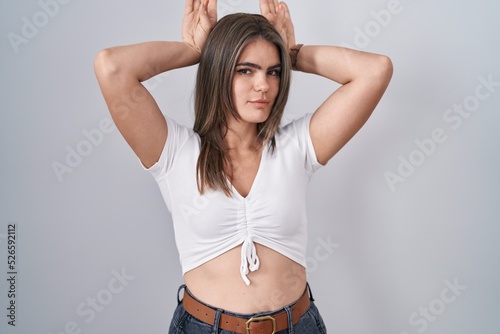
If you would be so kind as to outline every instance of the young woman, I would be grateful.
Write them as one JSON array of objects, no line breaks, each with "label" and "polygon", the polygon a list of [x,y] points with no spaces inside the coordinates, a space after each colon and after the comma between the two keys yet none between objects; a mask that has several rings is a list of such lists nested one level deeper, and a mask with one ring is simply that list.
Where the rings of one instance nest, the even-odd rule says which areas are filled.
[{"label": "young woman", "polygon": [[[217,21],[216,0],[186,0],[182,42],[150,42],[101,50],[95,61],[95,70],[103,94],[115,123],[144,166],[155,178],[173,218],[176,241],[184,274],[184,298],[180,300],[170,327],[170,333],[327,333],[324,324],[315,305],[306,280],[306,231],[305,192],[309,178],[319,167],[326,164],[353,136],[367,120],[382,96],[392,76],[392,63],[387,57],[333,46],[297,45],[288,6],[275,0],[260,0],[261,14],[232,14]],[[191,130],[164,116],[152,97],[140,82],[163,72],[199,64],[195,95],[195,123]],[[284,126],[279,125],[288,96],[291,69],[326,77],[342,85],[315,111]],[[124,100],[141,102],[124,104]]]}]

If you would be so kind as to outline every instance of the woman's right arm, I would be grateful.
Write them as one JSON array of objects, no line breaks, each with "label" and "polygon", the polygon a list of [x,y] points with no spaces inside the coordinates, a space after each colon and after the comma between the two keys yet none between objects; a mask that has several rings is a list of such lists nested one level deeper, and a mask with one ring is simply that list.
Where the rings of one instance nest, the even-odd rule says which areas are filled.
[{"label": "woman's right arm", "polygon": [[141,82],[166,71],[195,64],[199,56],[197,52],[182,42],[149,42],[139,44],[109,48],[99,52],[95,59],[95,71],[100,87],[113,119],[118,129],[145,167],[149,167],[158,161],[167,137],[167,125],[163,115],[149,91],[143,86]]},{"label": "woman's right arm", "polygon": [[187,0],[183,26],[183,42],[149,42],[125,46],[114,47],[100,51],[95,59],[94,66],[96,75],[102,92],[113,119],[120,132],[144,165],[148,168],[158,161],[167,137],[168,131],[165,119],[153,97],[141,82],[166,71],[193,65],[199,61],[200,52],[208,35],[216,21],[216,0]]}]

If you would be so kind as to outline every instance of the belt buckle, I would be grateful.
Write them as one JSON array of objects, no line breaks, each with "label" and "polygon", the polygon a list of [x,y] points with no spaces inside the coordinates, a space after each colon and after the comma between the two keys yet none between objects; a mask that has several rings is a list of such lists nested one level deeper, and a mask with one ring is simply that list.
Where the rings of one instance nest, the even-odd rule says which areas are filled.
[{"label": "belt buckle", "polygon": [[263,316],[261,317],[256,317],[249,319],[246,323],[246,332],[247,334],[251,334],[250,331],[250,323],[255,322],[259,322],[268,320],[272,321],[273,326],[273,330],[271,334],[275,334],[276,332],[276,321],[273,317],[269,316]]}]

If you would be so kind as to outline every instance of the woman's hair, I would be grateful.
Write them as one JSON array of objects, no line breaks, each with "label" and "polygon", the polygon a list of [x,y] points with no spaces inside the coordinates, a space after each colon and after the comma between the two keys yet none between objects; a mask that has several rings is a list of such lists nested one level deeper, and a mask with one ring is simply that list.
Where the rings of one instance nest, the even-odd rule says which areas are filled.
[{"label": "woman's hair", "polygon": [[235,107],[232,97],[232,81],[238,58],[244,47],[256,39],[263,39],[276,45],[280,54],[281,68],[279,91],[267,121],[257,124],[258,137],[263,144],[269,144],[272,152],[276,145],[274,136],[279,126],[288,97],[290,85],[290,77],[291,67],[288,50],[283,40],[279,34],[266,18],[260,15],[239,13],[225,16],[217,22],[209,36],[202,51],[196,82],[195,97],[195,117],[194,130],[201,138],[201,149],[197,164],[197,177],[198,189],[202,195],[206,189],[220,189],[229,197],[231,193],[228,181],[232,177],[226,173],[228,167],[231,171],[231,164],[228,149],[223,139],[228,131],[227,118],[230,113],[237,120],[241,119]]}]

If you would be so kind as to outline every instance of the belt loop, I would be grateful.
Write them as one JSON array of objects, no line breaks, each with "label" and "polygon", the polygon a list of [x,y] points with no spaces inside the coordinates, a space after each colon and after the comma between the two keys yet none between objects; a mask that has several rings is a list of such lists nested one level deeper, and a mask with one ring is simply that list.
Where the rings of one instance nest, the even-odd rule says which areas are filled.
[{"label": "belt loop", "polygon": [[294,329],[293,320],[293,315],[290,307],[288,306],[287,306],[284,308],[287,314],[289,334],[293,334],[295,333]]},{"label": "belt loop", "polygon": [[308,290],[309,296],[311,302],[314,302],[314,300],[313,296],[312,291],[308,282],[306,284],[306,289]]},{"label": "belt loop", "polygon": [[181,304],[182,300],[181,298],[180,300],[180,294],[181,290],[182,290],[186,288],[186,286],[187,285],[183,284],[178,288],[177,297],[178,305]]},{"label": "belt loop", "polygon": [[221,309],[217,309],[215,314],[213,327],[212,332],[212,334],[216,334],[219,333],[219,327],[220,319],[222,311]]}]

